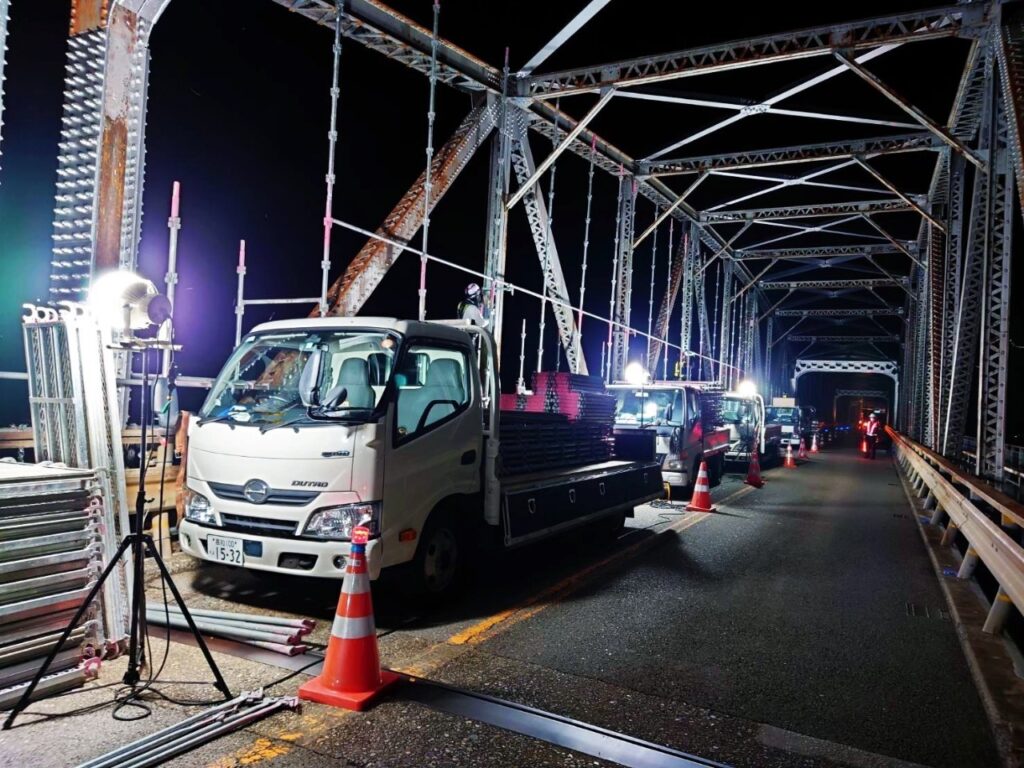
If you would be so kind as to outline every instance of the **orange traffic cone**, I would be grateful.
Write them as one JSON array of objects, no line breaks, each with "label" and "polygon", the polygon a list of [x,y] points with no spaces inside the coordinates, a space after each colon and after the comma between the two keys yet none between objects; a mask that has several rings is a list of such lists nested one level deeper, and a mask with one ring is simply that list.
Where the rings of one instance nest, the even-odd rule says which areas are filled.
[{"label": "orange traffic cone", "polygon": [[711,500],[709,483],[707,461],[702,461],[700,465],[691,500],[686,508],[688,511],[711,512],[715,511]]},{"label": "orange traffic cone", "polygon": [[758,456],[759,452],[756,448],[752,452],[748,470],[748,474],[745,483],[756,488],[762,488],[764,484],[761,476]]},{"label": "orange traffic cone", "polygon": [[812,442],[810,450],[810,453],[817,453],[820,451],[818,443],[818,438],[817,433],[814,433],[812,437]]},{"label": "orange traffic cone", "polygon": [[792,469],[798,468],[793,456],[791,444],[787,444],[787,449],[785,458],[783,468]]},{"label": "orange traffic cone", "polygon": [[808,459],[808,456],[805,445],[805,442],[803,438],[800,439],[798,457],[800,460],[804,460]]},{"label": "orange traffic cone", "polygon": [[374,697],[400,678],[397,674],[381,669],[365,554],[369,533],[367,528],[359,525],[352,533],[350,559],[345,574],[323,668],[319,676],[301,686],[298,693],[300,698],[357,711],[365,709]]}]

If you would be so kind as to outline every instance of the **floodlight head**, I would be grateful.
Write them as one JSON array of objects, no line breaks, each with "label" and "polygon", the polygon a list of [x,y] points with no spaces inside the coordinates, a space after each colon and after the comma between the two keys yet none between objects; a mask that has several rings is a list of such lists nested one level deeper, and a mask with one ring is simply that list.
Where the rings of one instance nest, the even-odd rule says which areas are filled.
[{"label": "floodlight head", "polygon": [[113,328],[127,331],[142,330],[154,325],[161,325],[171,317],[171,306],[169,300],[159,293],[152,282],[132,272],[125,270],[115,270],[103,274],[95,280],[89,290],[88,303],[91,310],[100,320]]},{"label": "floodlight head", "polygon": [[755,383],[750,380],[742,380],[737,387],[737,392],[742,395],[747,397],[751,397],[757,394],[757,388]]},{"label": "floodlight head", "polygon": [[634,362],[627,365],[624,370],[624,377],[626,382],[634,386],[641,386],[650,382],[651,378],[647,370],[639,362]]}]

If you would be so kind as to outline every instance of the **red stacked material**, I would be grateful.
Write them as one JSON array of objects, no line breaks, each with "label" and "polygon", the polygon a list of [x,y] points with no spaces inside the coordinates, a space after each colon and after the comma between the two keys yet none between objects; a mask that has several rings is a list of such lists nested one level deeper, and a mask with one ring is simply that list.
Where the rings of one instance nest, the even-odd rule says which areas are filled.
[{"label": "red stacked material", "polygon": [[616,400],[613,396],[606,393],[601,378],[565,373],[534,373],[533,382],[534,395],[502,395],[500,406],[502,410],[532,413],[558,413],[567,416],[570,420],[606,424],[611,428],[614,418]]}]

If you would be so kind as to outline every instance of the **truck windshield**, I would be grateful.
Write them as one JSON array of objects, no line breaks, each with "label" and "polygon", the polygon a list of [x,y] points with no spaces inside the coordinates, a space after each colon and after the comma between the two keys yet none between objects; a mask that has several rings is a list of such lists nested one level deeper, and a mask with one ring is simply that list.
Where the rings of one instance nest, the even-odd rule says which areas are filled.
[{"label": "truck windshield", "polygon": [[616,411],[616,422],[622,424],[644,424],[657,425],[664,424],[679,425],[683,414],[679,406],[679,393],[672,390],[639,389],[641,390],[619,390],[615,393],[617,398]]},{"label": "truck windshield", "polygon": [[735,398],[724,397],[722,401],[721,414],[722,418],[725,423],[740,423],[754,420],[754,411],[751,402]]},{"label": "truck windshield", "polygon": [[311,352],[321,350],[324,356],[320,387],[320,402],[338,401],[331,409],[331,416],[343,419],[367,419],[379,401],[391,371],[399,340],[397,336],[383,332],[352,330],[305,330],[270,332],[246,337],[222,369],[199,413],[200,418],[252,425],[269,426],[305,419],[307,411],[301,400],[298,386],[300,377]]},{"label": "truck windshield", "polygon": [[797,408],[793,407],[769,407],[766,409],[767,421],[770,423],[789,425],[796,425],[799,419],[799,414]]}]

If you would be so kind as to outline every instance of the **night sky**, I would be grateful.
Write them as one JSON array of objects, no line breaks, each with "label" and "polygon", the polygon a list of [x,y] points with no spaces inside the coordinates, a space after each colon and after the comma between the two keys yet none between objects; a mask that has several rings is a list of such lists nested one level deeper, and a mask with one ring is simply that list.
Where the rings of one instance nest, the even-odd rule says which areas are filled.
[{"label": "night sky", "polygon": [[[182,372],[213,376],[232,347],[238,239],[248,241],[248,298],[311,296],[318,293],[331,69],[331,32],[266,0],[174,0],[152,33],[141,271],[160,285],[165,268],[170,185],[179,179],[183,190],[176,319]],[[24,370],[18,306],[46,295],[68,3],[61,0],[19,0],[11,12],[0,184],[0,369]],[[335,216],[374,230],[424,167],[428,86],[426,78],[355,43],[344,42]],[[878,2],[774,5],[738,14],[729,6],[614,1],[541,69],[550,70],[928,6],[932,3]],[[582,3],[487,3],[451,0],[442,4],[441,35],[498,67],[508,46],[514,71],[582,7]],[[906,46],[871,63],[871,69],[935,118],[945,120],[967,49],[965,40],[943,40]],[[429,250],[468,267],[483,269],[488,152],[480,151],[433,214]],[[732,113],[619,99],[594,121],[593,129],[638,158]],[[898,129],[762,115],[739,123],[672,154],[691,155],[902,132]],[[832,61],[814,59],[668,83],[647,91],[757,101],[832,66]],[[568,152],[557,163],[553,229],[573,299],[578,297],[587,165]],[[606,315],[610,288],[616,181],[599,170],[596,177],[586,309]],[[787,102],[788,107],[906,120],[905,115],[848,73]],[[363,314],[415,316],[418,259],[406,253],[363,309]],[[537,303],[518,295],[506,299],[506,388],[514,382],[520,322],[528,320],[527,372],[536,356]],[[539,291],[540,269],[523,213],[517,209],[510,218],[509,279]],[[923,153],[879,160],[878,168],[913,192],[927,192],[932,154]],[[427,316],[452,316],[467,278],[431,265]],[[467,95],[439,85],[435,146],[443,144],[471,106]],[[652,242],[646,241],[635,256],[633,323],[645,331]],[[750,190],[749,182],[721,178],[702,186],[691,200],[700,209]],[[24,421],[22,384],[1,383],[0,422]],[[357,236],[335,228],[332,280],[364,242]],[[833,380],[807,376],[801,394],[831,413]],[[589,320],[583,326],[590,368],[597,370],[605,328]],[[814,199],[804,187],[755,198],[750,205],[785,205]],[[430,0],[393,2],[394,7],[429,27]],[[896,214],[891,229],[899,237],[916,237],[919,218]],[[656,303],[665,279],[667,226],[659,232]],[[295,308],[247,312],[245,328],[268,318],[296,316]],[[594,98],[581,95],[560,105],[577,118],[585,113]],[[653,204],[638,201],[637,231],[654,219]],[[548,316],[547,368],[555,365],[554,321]],[[899,273],[907,272],[905,257],[891,256],[879,261]],[[842,172],[834,179],[865,186],[871,179]],[[544,139],[531,137],[537,161],[548,151]],[[892,304],[903,304],[898,287],[880,292]],[[811,169],[796,165],[772,170],[796,176]],[[827,200],[863,199],[863,192],[832,194]],[[874,378],[841,386],[873,386],[885,380]],[[812,297],[803,306],[827,306],[828,299]],[[783,263],[767,277],[777,277],[795,265]],[[689,181],[679,176],[668,182],[680,191]],[[848,306],[870,305],[871,300],[852,297]],[[820,333],[852,332],[821,324]],[[836,267],[836,278],[859,275]],[[746,245],[775,233],[762,231]],[[671,335],[678,339],[678,310]]]}]

